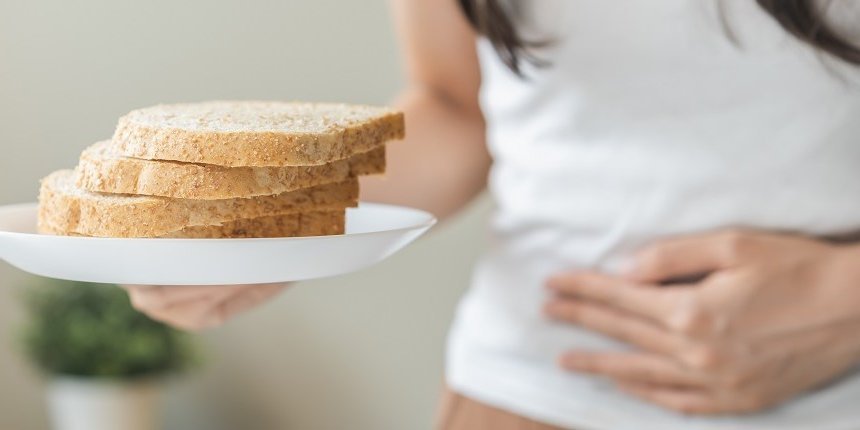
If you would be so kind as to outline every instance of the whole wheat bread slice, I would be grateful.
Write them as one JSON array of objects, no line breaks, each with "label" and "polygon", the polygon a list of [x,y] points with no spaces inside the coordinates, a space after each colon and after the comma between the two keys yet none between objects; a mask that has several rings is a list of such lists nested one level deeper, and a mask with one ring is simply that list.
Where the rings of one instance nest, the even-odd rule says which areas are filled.
[{"label": "whole wheat bread slice", "polygon": [[320,165],[368,151],[390,140],[401,139],[405,136],[404,114],[386,108],[358,105],[287,102],[241,101],[218,101],[188,104],[160,105],[133,111],[120,118],[112,140],[122,156],[155,160],[168,160],[234,167],[297,166]]},{"label": "whole wheat bread slice", "polygon": [[345,225],[345,209],[335,211],[317,211],[240,220],[228,222],[218,226],[205,226],[189,227],[162,237],[175,238],[258,238],[319,236],[343,234]]},{"label": "whole wheat bread slice", "polygon": [[[321,236],[343,234],[345,230],[345,210],[337,211],[320,211],[264,217],[226,222],[222,225],[189,227],[179,231],[160,237],[161,238],[260,238]],[[40,234],[83,236],[78,234],[64,232],[49,224],[40,224]]]},{"label": "whole wheat bread slice", "polygon": [[275,195],[250,198],[211,200],[195,200],[93,193],[75,187],[73,171],[63,170],[53,173],[43,180],[40,193],[39,222],[44,228],[69,234],[102,237],[157,237],[176,232],[188,227],[218,225],[229,221],[310,211],[333,210],[357,206],[358,184],[354,177],[345,181]]},{"label": "whole wheat bread slice", "polygon": [[176,198],[209,200],[273,195],[333,182],[340,182],[359,175],[380,174],[385,172],[385,146],[379,146],[368,152],[354,155],[350,158],[319,166],[255,167],[226,167],[202,164],[138,159],[120,156],[108,140],[94,144],[82,152],[76,172],[76,183],[79,188],[94,192],[159,196]]}]

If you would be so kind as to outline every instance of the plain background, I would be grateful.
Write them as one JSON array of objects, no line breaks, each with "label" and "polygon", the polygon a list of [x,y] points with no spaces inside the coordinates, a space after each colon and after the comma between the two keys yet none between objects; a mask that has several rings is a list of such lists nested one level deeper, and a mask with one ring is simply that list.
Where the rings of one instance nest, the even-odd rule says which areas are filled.
[{"label": "plain background", "polygon": [[[290,0],[250,2],[204,0],[131,2],[122,1],[42,2],[3,0],[0,11],[0,205],[35,200],[39,179],[55,169],[72,167],[83,147],[111,135],[116,119],[129,110],[157,103],[214,99],[272,99],[387,103],[402,83],[397,49],[384,0]],[[353,275],[301,284],[265,307],[200,337],[208,357],[207,364],[195,374],[170,383],[166,427],[172,429],[415,429],[430,428],[441,383],[445,333],[457,300],[468,283],[470,267],[482,247],[488,204],[485,200],[386,263]],[[19,355],[13,340],[24,315],[17,296],[22,288],[32,288],[33,280],[0,261],[0,429],[39,429],[48,426],[43,401],[44,380]]]}]

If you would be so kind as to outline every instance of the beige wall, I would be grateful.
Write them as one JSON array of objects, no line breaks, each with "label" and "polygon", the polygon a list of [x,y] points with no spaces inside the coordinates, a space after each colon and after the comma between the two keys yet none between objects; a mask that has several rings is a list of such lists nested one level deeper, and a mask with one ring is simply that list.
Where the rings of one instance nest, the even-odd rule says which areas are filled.
[{"label": "beige wall", "polygon": [[[63,2],[28,2],[0,1],[0,204],[34,200],[38,179],[53,169],[72,166],[82,147],[110,135],[116,118],[130,109],[161,102],[240,98],[291,99],[386,103],[402,82],[384,0],[177,1],[129,2],[105,1]],[[430,426],[441,374],[444,334],[456,300],[468,280],[469,267],[481,247],[487,205],[484,201],[469,213],[383,264],[358,274],[302,284],[263,309],[202,337],[210,356],[208,365],[192,378],[171,384],[167,427],[174,429],[266,428],[319,429],[416,429]],[[36,429],[45,427],[41,383],[12,347],[14,330],[23,315],[17,306],[16,289],[25,288],[30,278],[0,262],[0,429]]]}]

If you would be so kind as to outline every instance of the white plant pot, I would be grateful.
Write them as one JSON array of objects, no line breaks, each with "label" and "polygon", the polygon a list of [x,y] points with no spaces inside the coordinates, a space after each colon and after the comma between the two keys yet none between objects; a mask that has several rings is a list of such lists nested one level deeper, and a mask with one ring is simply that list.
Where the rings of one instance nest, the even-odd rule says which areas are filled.
[{"label": "white plant pot", "polygon": [[161,387],[154,381],[145,381],[135,382],[78,378],[57,378],[51,381],[48,390],[48,406],[53,430],[155,430],[160,428],[160,408],[159,402]]}]

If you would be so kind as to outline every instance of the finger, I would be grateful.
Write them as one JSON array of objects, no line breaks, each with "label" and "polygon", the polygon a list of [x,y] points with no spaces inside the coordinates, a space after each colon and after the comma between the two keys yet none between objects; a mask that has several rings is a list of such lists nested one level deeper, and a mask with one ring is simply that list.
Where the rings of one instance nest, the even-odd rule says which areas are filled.
[{"label": "finger", "polygon": [[664,288],[656,286],[635,284],[623,279],[590,272],[580,272],[557,275],[549,279],[547,284],[550,289],[560,294],[572,296],[585,300],[597,302],[626,311],[634,315],[650,319],[669,327],[669,318],[678,307],[686,303],[686,296],[692,293],[689,289],[675,288]]},{"label": "finger", "polygon": [[198,331],[219,326],[226,322],[230,317],[259,303],[284,290],[290,284],[278,283],[276,284],[266,284],[246,285],[236,288],[225,288],[230,293],[225,296],[210,295],[195,301],[189,300],[169,307],[163,310],[156,310],[154,313],[170,324],[186,330]]},{"label": "finger", "polygon": [[163,286],[156,286],[154,287],[132,287],[128,288],[129,297],[134,308],[140,311],[148,311],[160,309],[167,309],[174,306],[185,303],[191,303],[205,301],[215,301],[222,300],[235,292],[230,289],[215,287],[192,287],[196,291],[181,291],[185,287]]},{"label": "finger", "polygon": [[706,391],[702,390],[667,387],[659,385],[649,384],[640,384],[627,383],[617,385],[622,390],[636,397],[665,408],[687,414],[716,414],[722,412],[722,408],[718,401],[714,398]]},{"label": "finger", "polygon": [[634,258],[632,262],[624,272],[626,278],[640,282],[657,282],[692,277],[735,266],[740,258],[749,253],[749,248],[755,246],[756,236],[752,233],[730,230],[676,238],[660,241],[644,248]]},{"label": "finger", "polygon": [[184,300],[168,304],[164,306],[157,306],[142,307],[142,311],[152,318],[184,330],[196,331],[220,325],[231,315],[240,311],[240,309],[232,310],[230,303],[242,304],[243,300],[236,300],[237,297],[247,296],[251,300],[263,300],[287,287],[285,283],[263,284],[219,287],[218,291],[201,294],[196,297],[188,297]]},{"label": "finger", "polygon": [[182,330],[191,331],[198,331],[207,327],[208,320],[210,319],[209,314],[213,313],[219,302],[213,299],[199,299],[201,300],[187,301],[183,302],[164,308],[159,308],[147,309],[144,313],[151,318]]},{"label": "finger", "polygon": [[703,387],[708,384],[705,376],[692,372],[670,359],[658,355],[638,352],[626,353],[602,353],[572,352],[561,356],[560,363],[564,369],[604,376],[612,379],[619,383],[636,384],[656,384],[673,387]]},{"label": "finger", "polygon": [[128,291],[134,306],[144,309],[165,308],[182,302],[199,300],[207,298],[214,298],[227,296],[241,286],[125,286],[124,288]]},{"label": "finger", "polygon": [[283,291],[287,285],[283,284],[266,284],[262,285],[257,285],[240,292],[219,304],[215,311],[209,314],[207,319],[204,324],[207,328],[223,324],[228,319],[232,316],[252,308],[258,305]]},{"label": "finger", "polygon": [[546,314],[552,318],[569,322],[588,328],[645,350],[667,355],[674,355],[682,349],[683,341],[673,334],[655,325],[651,322],[594,302],[589,302],[563,297],[558,297],[549,301],[544,308]]}]

